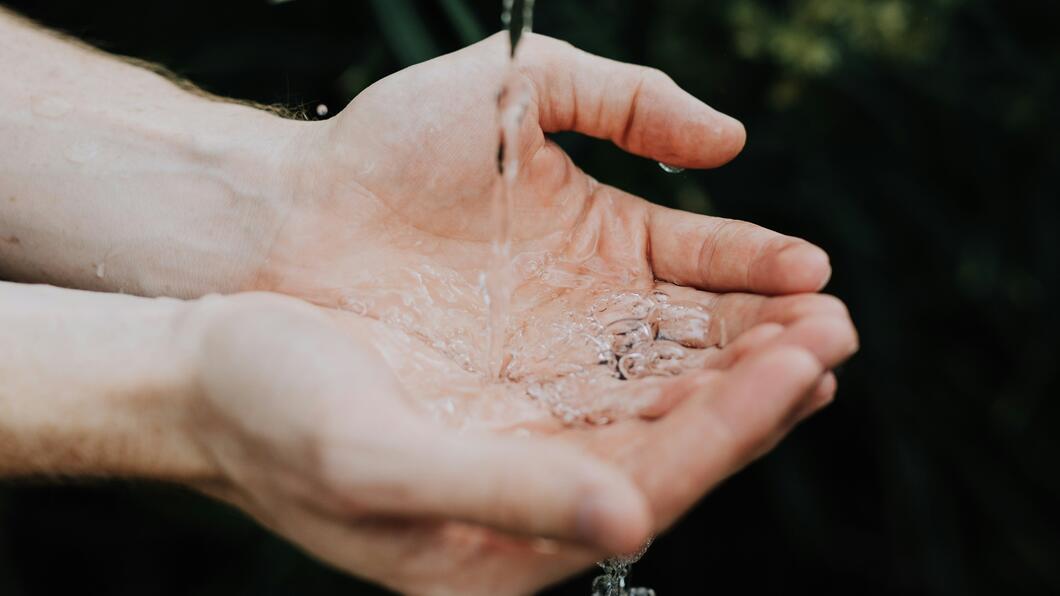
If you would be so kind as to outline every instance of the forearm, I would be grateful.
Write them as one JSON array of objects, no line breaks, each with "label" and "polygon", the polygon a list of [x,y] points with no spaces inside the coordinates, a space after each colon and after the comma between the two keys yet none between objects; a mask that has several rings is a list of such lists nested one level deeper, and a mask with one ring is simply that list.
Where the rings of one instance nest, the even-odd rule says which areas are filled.
[{"label": "forearm", "polygon": [[185,331],[188,303],[167,299],[151,299],[0,282],[0,477],[37,475],[120,476],[194,482],[209,480],[213,475],[209,461],[190,438],[189,405],[195,394],[190,337]]},{"label": "forearm", "polygon": [[248,106],[218,101],[186,91],[156,73],[46,33],[0,10],[0,193],[0,277],[20,281],[39,281],[78,288],[185,297],[249,288],[289,207],[291,178],[285,174],[294,169],[287,156],[303,125]]}]

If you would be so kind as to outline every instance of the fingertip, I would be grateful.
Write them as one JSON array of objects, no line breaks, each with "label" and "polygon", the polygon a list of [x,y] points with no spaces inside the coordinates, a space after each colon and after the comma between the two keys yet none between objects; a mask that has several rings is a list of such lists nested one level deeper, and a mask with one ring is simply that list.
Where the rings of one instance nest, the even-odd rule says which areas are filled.
[{"label": "fingertip", "polygon": [[747,143],[747,131],[742,122],[731,116],[717,111],[717,116],[719,133],[716,151],[716,157],[719,161],[711,167],[716,167],[729,162],[742,152]]},{"label": "fingertip", "polygon": [[577,535],[585,542],[613,554],[629,553],[638,550],[651,536],[653,522],[651,513],[647,502],[643,495],[627,481],[622,489],[615,486],[593,489],[584,496],[579,507],[577,518]]},{"label": "fingertip", "polygon": [[819,384],[815,393],[813,402],[816,410],[819,410],[834,401],[838,386],[836,375],[833,371],[827,371]]},{"label": "fingertip", "polygon": [[837,388],[837,380],[833,371],[827,371],[821,377],[805,405],[796,417],[795,422],[800,423],[828,406],[834,399]]},{"label": "fingertip", "polygon": [[816,292],[822,290],[827,284],[830,279],[832,271],[829,256],[824,250],[810,243],[799,241],[780,251],[776,256],[776,266],[782,275],[778,278],[785,280],[781,291],[794,292]]},{"label": "fingertip", "polygon": [[746,143],[747,134],[744,125],[737,119],[718,111],[679,88],[675,85],[676,91],[694,101],[694,111],[699,113],[699,117],[691,116],[685,118],[686,122],[690,125],[678,130],[678,137],[683,139],[684,143],[674,143],[668,148],[672,151],[680,146],[680,153],[668,157],[673,164],[691,168],[708,169],[720,167],[733,160],[743,149]]},{"label": "fingertip", "polygon": [[758,378],[772,378],[782,381],[778,386],[793,385],[809,385],[823,373],[823,366],[815,355],[807,349],[798,346],[782,345],[766,351],[759,357],[750,361],[748,373]]},{"label": "fingertip", "polygon": [[849,318],[827,315],[812,315],[796,322],[788,328],[788,332],[782,341],[802,347],[816,356],[823,367],[830,368],[836,367],[851,357],[859,348],[857,332]]}]

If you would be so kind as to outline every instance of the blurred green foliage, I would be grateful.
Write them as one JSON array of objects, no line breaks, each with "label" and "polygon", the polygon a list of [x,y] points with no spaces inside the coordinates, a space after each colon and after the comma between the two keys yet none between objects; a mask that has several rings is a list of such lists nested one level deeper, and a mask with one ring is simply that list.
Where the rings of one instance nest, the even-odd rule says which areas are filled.
[{"label": "blurred green foliage", "polygon": [[[1057,389],[1057,199],[1060,192],[1060,37],[1055,34],[1060,4],[1046,0],[657,0],[539,1],[535,28],[601,55],[662,68],[693,93],[746,122],[750,141],[743,157],[718,171],[663,175],[655,165],[593,140],[565,134],[556,138],[591,175],[662,203],[751,221],[813,240],[831,252],[835,273],[828,290],[846,300],[861,331],[863,352],[841,372],[839,400],[769,456],[713,493],[635,567],[636,581],[658,588],[660,594],[848,592],[863,594],[1060,594],[1060,492]],[[498,27],[499,2],[478,0],[264,1],[125,2],[22,1],[6,3],[112,50],[161,62],[212,91],[267,102],[342,105],[369,83],[410,63],[473,41]],[[94,487],[23,486],[0,492],[0,595],[48,595],[65,590],[91,594],[292,594],[377,593],[374,589],[326,569],[220,505],[157,487],[111,484]],[[587,595],[589,582],[585,577],[555,590],[555,594]]]}]

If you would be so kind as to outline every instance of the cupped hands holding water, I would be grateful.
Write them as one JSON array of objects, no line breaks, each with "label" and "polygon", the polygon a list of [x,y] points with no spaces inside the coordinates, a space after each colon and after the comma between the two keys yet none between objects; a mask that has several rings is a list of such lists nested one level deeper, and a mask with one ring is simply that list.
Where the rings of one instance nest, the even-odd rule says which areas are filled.
[{"label": "cupped hands holding water", "polygon": [[[686,94],[661,72],[598,58],[546,37],[526,35],[511,73],[502,35],[387,77],[363,92],[338,117],[322,122],[291,122],[253,109],[192,95],[147,71],[51,36],[0,10],[0,64],[19,74],[0,85],[0,125],[12,142],[0,145],[0,275],[10,280],[191,300],[158,300],[3,283],[0,300],[5,355],[0,400],[0,476],[51,473],[124,475],[181,481],[234,504],[328,563],[402,591],[429,594],[520,594],[556,581],[611,553],[631,551],[668,526],[718,483],[769,449],[798,422],[830,401],[837,387],[831,371],[857,349],[856,335],[843,303],[819,293],[831,273],[825,252],[801,240],[744,223],[669,210],[591,179],[546,134],[571,130],[612,141],[631,153],[689,169],[720,166],[744,146],[743,126]],[[657,332],[671,354],[696,351],[679,375],[633,378],[590,349],[601,295],[654,296],[657,289],[682,308],[714,317],[709,342]],[[514,152],[520,164],[511,189],[511,263],[502,269],[510,295],[499,366],[492,364],[484,272],[495,264],[499,92],[504,81],[508,91],[528,94]],[[552,381],[579,376],[560,396],[586,407],[561,418],[542,392]]]},{"label": "cupped hands holding water", "polygon": [[[284,516],[262,501],[242,505],[325,560],[402,590],[429,593],[523,593],[560,579],[609,552],[628,551],[672,522],[713,486],[773,446],[793,425],[831,400],[837,387],[832,369],[856,351],[857,339],[844,305],[818,293],[831,274],[826,254],[807,242],[746,223],[669,210],[595,181],[579,169],[545,134],[568,129],[612,141],[634,154],[688,168],[717,167],[734,157],[745,143],[743,126],[685,93],[658,71],[597,58],[556,40],[534,35],[521,44],[515,85],[526,85],[533,99],[523,121],[512,225],[513,301],[506,339],[516,342],[524,330],[562,323],[569,312],[589,305],[601,287],[665,291],[706,308],[726,325],[729,345],[704,359],[702,368],[651,383],[652,397],[636,412],[606,425],[564,424],[531,399],[517,377],[487,378],[488,333],[481,274],[491,263],[495,225],[491,206],[501,184],[497,172],[497,92],[507,70],[502,36],[397,73],[365,90],[335,119],[307,126],[289,146],[298,181],[291,207],[253,287],[298,296],[324,307],[349,339],[378,358],[356,374],[299,394],[311,403],[313,393],[343,395],[317,413],[330,432],[315,439],[334,473],[328,484],[347,498],[327,515]],[[361,477],[365,452],[396,467],[386,481]],[[386,387],[385,391],[356,391],[357,387]]]}]

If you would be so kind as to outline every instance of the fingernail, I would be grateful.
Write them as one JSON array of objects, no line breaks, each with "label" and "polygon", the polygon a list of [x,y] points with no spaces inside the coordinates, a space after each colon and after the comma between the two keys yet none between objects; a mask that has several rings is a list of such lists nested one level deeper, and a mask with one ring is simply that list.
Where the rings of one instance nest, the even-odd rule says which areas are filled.
[{"label": "fingernail", "polygon": [[832,273],[829,256],[824,250],[812,244],[799,242],[781,251],[779,257],[785,269],[792,271],[799,286],[812,287],[814,292],[822,290],[830,280]]}]

